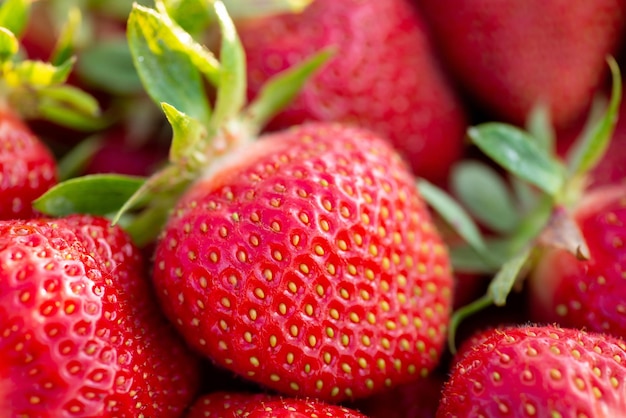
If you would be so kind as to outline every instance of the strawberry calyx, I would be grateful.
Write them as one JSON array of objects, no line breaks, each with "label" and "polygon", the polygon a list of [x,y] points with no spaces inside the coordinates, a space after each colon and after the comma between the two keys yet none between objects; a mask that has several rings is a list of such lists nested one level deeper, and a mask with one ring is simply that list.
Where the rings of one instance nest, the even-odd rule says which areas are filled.
[{"label": "strawberry calyx", "polygon": [[[127,23],[127,39],[137,72],[149,96],[162,110],[172,127],[173,134],[168,164],[152,176],[144,179],[107,174],[86,176],[69,180],[54,187],[34,203],[38,210],[50,215],[58,216],[94,210],[93,197],[84,194],[87,189],[96,189],[108,194],[110,198],[98,196],[110,202],[97,211],[111,210],[105,214],[124,225],[139,246],[151,242],[159,232],[175,202],[192,182],[225,163],[233,153],[255,141],[265,124],[279,111],[290,102],[310,76],[331,57],[332,49],[326,49],[269,80],[259,95],[247,104],[245,53],[225,4],[220,1],[211,2],[210,8],[220,29],[221,41],[219,59],[205,46],[197,41],[170,16],[165,1],[156,1],[154,8],[134,4]],[[213,88],[214,98],[209,93]]]},{"label": "strawberry calyx", "polygon": [[[490,229],[496,232],[496,239],[485,239],[485,248],[501,247],[499,251],[494,251],[489,264],[482,262],[474,246],[469,243],[451,248],[453,263],[458,271],[489,273],[494,275],[484,296],[454,312],[449,331],[449,348],[454,352],[456,329],[465,318],[491,305],[504,306],[511,291],[520,287],[534,261],[545,247],[565,249],[581,260],[589,259],[589,249],[572,213],[586,190],[588,174],[601,159],[609,145],[617,120],[622,91],[620,70],[615,60],[610,56],[607,61],[611,71],[613,84],[608,104],[599,99],[592,110],[585,128],[566,157],[562,160],[555,154],[553,131],[547,123],[549,119],[541,110],[531,116],[527,131],[504,123],[487,123],[470,128],[467,135],[477,147],[512,176],[507,185],[496,172],[479,163],[474,163],[459,167],[453,173],[453,189],[460,190],[459,197],[464,206]],[[461,176],[470,178],[476,186],[460,180]],[[485,201],[497,202],[493,210]],[[486,191],[485,184],[496,185]]]}]

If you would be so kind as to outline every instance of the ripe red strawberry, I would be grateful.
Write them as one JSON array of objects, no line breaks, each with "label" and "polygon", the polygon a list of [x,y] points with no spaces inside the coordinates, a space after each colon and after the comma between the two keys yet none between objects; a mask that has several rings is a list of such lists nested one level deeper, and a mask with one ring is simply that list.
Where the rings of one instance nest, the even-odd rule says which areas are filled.
[{"label": "ripe red strawberry", "polygon": [[494,0],[414,0],[423,11],[433,30],[443,58],[455,78],[471,97],[487,109],[490,115],[518,124],[524,123],[531,109],[541,100],[549,104],[554,124],[558,127],[564,127],[582,115],[590,104],[593,94],[603,82],[606,75],[605,57],[609,54],[616,54],[624,34],[626,19],[626,2],[619,0],[584,1],[556,0],[511,3]]},{"label": "ripe red strawberry", "polygon": [[58,220],[0,221],[0,350],[0,408],[5,416],[92,416],[121,417],[154,416],[179,417],[192,400],[198,386],[197,359],[187,350],[159,312],[145,280],[141,258],[129,239],[120,229],[107,226],[107,221],[100,218],[75,216]]},{"label": "ripe red strawberry", "polygon": [[450,307],[452,282],[448,256],[408,168],[387,142],[371,132],[341,125],[318,123],[298,126],[284,132],[272,134],[228,157],[221,168],[215,168],[186,192],[174,211],[156,248],[154,279],[164,309],[191,346],[238,374],[284,393],[335,401],[361,397],[424,376],[437,365],[444,343]]},{"label": "ripe red strawberry", "polygon": [[626,411],[626,344],[621,340],[609,335],[551,326],[525,326],[500,329],[490,329],[470,340],[461,348],[451,371],[451,376],[444,386],[441,403],[437,413],[438,418],[534,416],[539,417],[619,417]]},{"label": "ripe red strawberry", "polygon": [[261,418],[267,417],[284,418],[290,418],[294,417],[303,418],[325,417],[346,418],[364,418],[366,416],[354,410],[343,407],[329,404],[313,399],[306,399],[284,398],[279,396],[263,394],[254,394],[219,392],[215,392],[198,399],[191,408],[186,418],[201,418],[238,417]]},{"label": "ripe red strawberry", "polygon": [[249,96],[255,96],[270,76],[290,67],[323,48],[331,45],[336,47],[336,54],[304,87],[296,100],[270,123],[269,128],[277,129],[299,124],[305,121],[338,121],[351,123],[371,129],[386,137],[405,155],[415,173],[432,181],[442,182],[446,179],[449,166],[461,156],[466,125],[464,110],[445,76],[439,67],[426,26],[413,6],[406,0],[384,0],[374,1],[352,0],[316,0],[301,13],[279,15],[263,19],[239,23],[238,29],[247,57]]},{"label": "ripe red strawberry", "polygon": [[25,218],[33,217],[35,213],[31,205],[34,200],[56,183],[58,177],[55,159],[51,152],[11,110],[3,109],[0,113],[0,203],[0,219]]},{"label": "ripe red strawberry", "polygon": [[626,232],[626,191],[622,185],[598,188],[586,194],[573,214],[589,249],[590,259],[585,261],[577,260],[575,256],[565,250],[553,248],[547,249],[542,253],[529,282],[532,303],[531,313],[536,320],[543,321],[557,322],[563,325],[613,333],[626,338]]}]

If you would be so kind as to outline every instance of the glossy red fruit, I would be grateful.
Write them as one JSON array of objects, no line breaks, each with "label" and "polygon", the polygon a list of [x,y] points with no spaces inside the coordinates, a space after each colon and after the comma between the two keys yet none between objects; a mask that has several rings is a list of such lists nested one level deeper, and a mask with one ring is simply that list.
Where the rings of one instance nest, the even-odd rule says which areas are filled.
[{"label": "glossy red fruit", "polygon": [[620,417],[626,409],[626,346],[622,340],[606,334],[589,333],[576,329],[530,325],[526,326],[487,330],[466,342],[458,353],[449,379],[444,386],[441,403],[437,413],[437,418],[514,417],[534,416],[539,417]]},{"label": "glossy red fruit", "polygon": [[199,398],[191,408],[186,418],[211,418],[230,417],[265,418],[269,417],[278,418],[319,418],[323,417],[346,418],[366,418],[366,416],[354,410],[339,406],[329,404],[313,399],[306,399],[284,398],[279,396],[263,394],[254,394],[215,392]]},{"label": "glossy red fruit", "polygon": [[510,3],[497,0],[414,0],[420,7],[433,30],[442,58],[458,82],[470,97],[482,105],[490,115],[517,124],[523,124],[532,108],[541,101],[549,104],[554,124],[561,129],[585,114],[595,91],[603,84],[608,71],[605,59],[608,54],[616,54],[623,39],[626,20],[626,2],[622,0],[577,1],[565,0],[527,1]]},{"label": "glossy red fruit", "polygon": [[32,202],[56,183],[58,179],[56,164],[54,157],[50,151],[14,113],[7,109],[1,109],[0,114],[0,219],[27,218],[35,216],[35,212],[31,205]]},{"label": "glossy red fruit", "polygon": [[450,165],[461,157],[466,129],[465,112],[437,61],[428,30],[421,16],[408,0],[382,0],[374,1],[352,0],[316,0],[301,13],[281,15],[239,24],[238,31],[246,51],[250,96],[255,96],[269,77],[300,62],[323,47],[336,46],[336,54],[305,86],[295,101],[271,122],[269,129],[279,129],[299,124],[305,121],[340,121],[371,129],[388,138],[399,151],[404,154],[416,174],[436,182],[445,183]]},{"label": "glossy red fruit", "polygon": [[604,331],[621,336],[626,338],[626,189],[622,186],[609,186],[595,189],[586,194],[575,210],[575,219],[583,235],[590,252],[590,259],[586,261],[577,260],[571,253],[558,249],[547,249],[542,253],[529,281],[530,310],[535,320],[557,322],[563,325],[598,331]]},{"label": "glossy red fruit", "polygon": [[407,167],[387,142],[369,131],[333,124],[302,125],[267,137],[227,158],[226,163],[193,185],[175,209],[156,248],[154,279],[164,310],[193,347],[232,371],[284,393],[335,401],[363,397],[395,385],[418,379],[436,367],[443,348],[450,310],[452,281],[448,255]]},{"label": "glossy red fruit", "polygon": [[160,313],[143,275],[143,266],[136,250],[121,230],[106,225],[106,220],[84,216],[53,220],[0,221],[0,410],[7,416],[44,416],[67,417],[87,416],[120,417],[154,416],[179,417],[192,401],[198,386],[198,361],[181,342]]}]

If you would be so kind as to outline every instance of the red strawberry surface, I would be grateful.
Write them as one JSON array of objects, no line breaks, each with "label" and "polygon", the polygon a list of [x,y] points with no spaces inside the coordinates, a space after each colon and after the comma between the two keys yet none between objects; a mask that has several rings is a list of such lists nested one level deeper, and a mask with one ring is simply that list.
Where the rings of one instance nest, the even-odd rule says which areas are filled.
[{"label": "red strawberry surface", "polygon": [[22,120],[9,109],[0,110],[0,203],[0,219],[25,218],[33,217],[35,213],[31,205],[31,202],[57,183],[57,171],[55,159],[50,151]]},{"label": "red strawberry surface", "polygon": [[432,181],[445,182],[450,164],[461,157],[466,123],[463,109],[447,79],[440,69],[426,26],[412,4],[405,0],[383,0],[375,1],[353,0],[316,0],[301,13],[280,15],[238,24],[238,31],[246,51],[248,71],[248,88],[250,96],[255,96],[269,77],[295,64],[324,47],[336,46],[336,54],[307,84],[289,107],[274,118],[268,128],[275,129],[288,127],[307,121],[341,121],[372,129],[389,139],[406,157],[415,173]]},{"label": "red strawberry surface", "polygon": [[604,331],[624,337],[626,332],[626,245],[626,192],[622,186],[610,186],[595,189],[587,194],[574,212],[575,219],[583,235],[590,252],[590,259],[586,261],[577,260],[573,254],[561,249],[548,249],[542,253],[529,282],[532,304],[529,308],[534,318],[540,321],[558,322],[564,326],[578,327],[596,331]]},{"label": "red strawberry surface", "polygon": [[44,416],[67,417],[90,416],[123,417],[152,416],[179,417],[193,399],[198,384],[197,361],[168,326],[147,290],[146,278],[139,274],[143,268],[138,252],[120,229],[107,226],[107,221],[100,218],[74,216],[56,220],[0,221],[0,388],[0,408],[5,416]]},{"label": "red strawberry surface", "polygon": [[458,353],[449,379],[444,386],[441,403],[437,412],[439,418],[532,416],[541,417],[614,417],[623,416],[626,406],[626,346],[622,340],[606,334],[586,332],[577,329],[529,325],[509,328],[487,330],[466,342]]},{"label": "red strawberry surface", "polygon": [[213,418],[232,417],[265,418],[269,417],[278,418],[315,418],[319,417],[352,418],[366,418],[361,413],[344,407],[328,404],[315,399],[306,399],[284,398],[279,396],[263,394],[254,394],[219,392],[215,392],[199,398],[191,408],[186,418]]},{"label": "red strawberry surface", "polygon": [[549,105],[554,124],[561,128],[573,122],[585,112],[597,88],[602,85],[607,71],[605,60],[607,54],[616,54],[622,41],[626,19],[626,4],[623,0],[577,1],[563,0],[504,2],[496,0],[416,0],[433,30],[442,58],[462,88],[494,117],[518,124],[524,124],[531,109],[541,100]]},{"label": "red strawberry surface", "polygon": [[192,347],[239,374],[284,393],[336,401],[363,397],[394,385],[417,379],[436,367],[444,342],[450,307],[452,281],[448,256],[407,166],[387,142],[371,132],[342,125],[317,123],[300,126],[268,136],[228,158],[223,166],[208,173],[181,198],[156,248],[154,279],[164,309]]}]

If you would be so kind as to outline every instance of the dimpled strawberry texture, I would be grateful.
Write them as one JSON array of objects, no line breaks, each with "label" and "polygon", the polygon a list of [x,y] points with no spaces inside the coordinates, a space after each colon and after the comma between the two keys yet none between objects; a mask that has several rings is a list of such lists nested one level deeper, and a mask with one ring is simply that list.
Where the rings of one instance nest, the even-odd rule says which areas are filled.
[{"label": "dimpled strawberry texture", "polygon": [[448,256],[407,167],[387,143],[369,132],[337,125],[307,124],[261,140],[256,144],[274,150],[237,168],[196,184],[179,204],[157,248],[154,277],[165,310],[193,347],[239,374],[283,392],[335,400],[362,396],[424,375],[436,366],[443,346],[450,311],[452,282]]},{"label": "dimpled strawberry texture", "polygon": [[252,98],[258,93],[269,76],[295,65],[325,47],[335,46],[335,55],[306,84],[295,101],[269,124],[269,128],[275,130],[299,124],[305,121],[340,121],[372,129],[390,140],[399,151],[404,154],[416,174],[436,182],[443,182],[447,177],[450,165],[462,155],[466,125],[465,111],[439,66],[426,25],[412,4],[405,0],[381,0],[375,1],[353,0],[316,0],[300,14],[287,14],[237,26],[246,51],[249,74],[249,93]]},{"label": "dimpled strawberry texture", "polygon": [[51,152],[30,130],[27,126],[12,113],[8,111],[0,111],[0,219],[29,218],[35,215],[31,205],[33,201],[56,183],[58,179],[56,163]]},{"label": "dimpled strawberry texture", "polygon": [[489,329],[469,339],[460,349],[454,363],[449,381],[445,385],[436,418],[561,417],[583,417],[606,418],[623,416],[626,406],[626,346],[622,340],[611,336],[551,326],[521,326],[516,328]]},{"label": "dimpled strawberry texture", "polygon": [[108,226],[108,220],[75,215],[66,221],[33,220],[26,222],[0,221],[0,400],[0,410],[8,416],[102,417],[179,416],[191,401],[197,387],[196,360],[173,335],[149,299],[146,285],[141,284],[137,272],[143,270],[141,259],[127,237],[120,229]]}]

